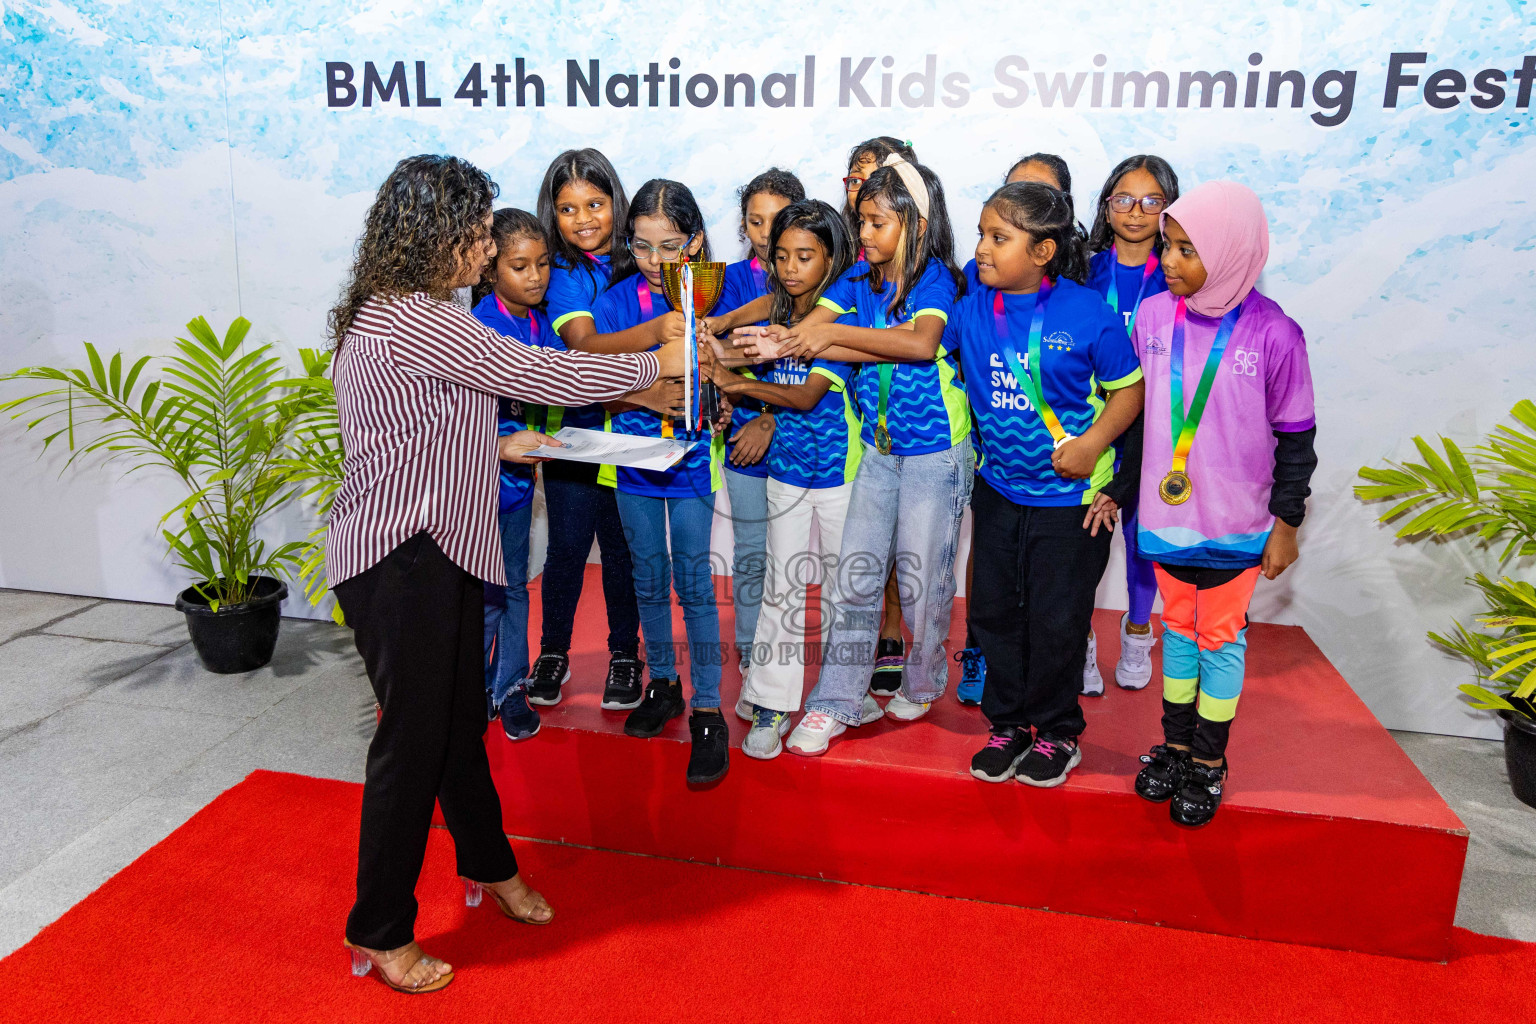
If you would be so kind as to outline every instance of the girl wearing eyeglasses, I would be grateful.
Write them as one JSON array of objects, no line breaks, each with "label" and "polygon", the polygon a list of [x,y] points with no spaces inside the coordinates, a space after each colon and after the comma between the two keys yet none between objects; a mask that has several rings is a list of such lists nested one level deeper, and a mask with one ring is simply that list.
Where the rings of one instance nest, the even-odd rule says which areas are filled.
[{"label": "girl wearing eyeglasses", "polygon": [[[643,739],[659,735],[670,720],[683,714],[685,705],[673,647],[671,596],[674,587],[682,605],[688,642],[692,688],[690,726],[692,749],[687,771],[689,784],[711,784],[728,771],[728,731],[720,710],[721,646],[710,559],[710,540],[716,490],[722,485],[724,434],[705,435],[678,464],[663,472],[604,466],[604,472],[616,486],[618,507],[634,562],[635,585],[650,677],[641,702],[628,716],[624,732]],[[595,330],[605,337],[632,335],[650,328],[657,319],[671,315],[663,289],[663,265],[683,258],[711,260],[703,216],[689,188],[675,181],[655,178],[641,186],[630,205],[625,225],[625,274],[615,259],[614,279],[592,309]],[[612,415],[612,431],[646,437],[684,436],[679,418],[639,407],[626,407]]]},{"label": "girl wearing eyeglasses", "polygon": [[[1098,291],[1122,318],[1129,336],[1141,301],[1167,290],[1160,259],[1159,219],[1163,211],[1179,197],[1178,177],[1168,163],[1156,155],[1135,155],[1122,160],[1107,177],[1099,196],[1088,246],[1093,254],[1087,284]],[[1138,551],[1135,504],[1123,511],[1126,572],[1129,608],[1120,625],[1120,655],[1114,672],[1117,685],[1134,690],[1147,687],[1152,675],[1151,654],[1156,642],[1149,619],[1157,590],[1153,564]],[[1101,696],[1105,688],[1096,664],[1096,642],[1090,641],[1090,672],[1085,674],[1084,693]]]}]

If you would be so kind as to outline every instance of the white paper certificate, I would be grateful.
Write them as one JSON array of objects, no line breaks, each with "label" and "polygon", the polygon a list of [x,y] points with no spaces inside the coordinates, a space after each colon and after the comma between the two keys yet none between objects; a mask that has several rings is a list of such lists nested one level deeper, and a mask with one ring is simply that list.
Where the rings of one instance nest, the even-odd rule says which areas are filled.
[{"label": "white paper certificate", "polygon": [[573,461],[606,464],[638,469],[661,471],[669,469],[682,459],[699,441],[687,442],[676,439],[647,437],[565,426],[552,436],[563,442],[563,447],[541,446],[529,453],[534,456]]}]

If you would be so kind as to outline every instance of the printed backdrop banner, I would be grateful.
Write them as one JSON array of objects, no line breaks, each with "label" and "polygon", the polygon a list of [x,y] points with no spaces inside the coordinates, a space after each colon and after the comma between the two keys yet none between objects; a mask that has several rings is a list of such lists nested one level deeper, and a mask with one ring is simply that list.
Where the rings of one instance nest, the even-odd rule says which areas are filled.
[{"label": "printed backdrop banner", "polygon": [[[1464,709],[1453,686],[1470,672],[1428,645],[1423,633],[1480,607],[1461,580],[1494,559],[1466,542],[1402,545],[1350,493],[1358,465],[1410,454],[1413,433],[1473,439],[1536,390],[1531,349],[1536,162],[1530,111],[1536,68],[1536,11],[1519,0],[1374,4],[1161,2],[777,3],[464,2],[438,5],[412,0],[160,2],[9,0],[0,13],[0,366],[80,361],[82,340],[136,354],[162,351],[190,317],[251,319],[256,340],[317,347],[373,190],[402,155],[451,151],[492,172],[507,203],[531,208],[546,163],[565,147],[597,146],[611,157],[631,191],[654,175],[689,183],[709,216],[717,250],[739,255],[735,189],[769,164],[794,169],[812,194],[838,203],[848,147],[878,133],[909,139],[947,188],[962,253],[969,250],[980,204],[1021,154],[1049,150],[1067,158],[1084,219],[1110,166],[1129,153],[1156,152],[1173,162],[1183,185],[1233,177],[1257,190],[1272,220],[1272,257],[1261,284],[1306,330],[1317,389],[1319,465],[1299,563],[1278,582],[1260,584],[1254,618],[1302,625],[1389,727],[1495,735],[1492,720]],[[0,428],[0,585],[164,602],[185,583],[163,556],[153,525],[178,496],[169,481],[109,468],[69,472],[10,422]],[[1118,555],[1100,597],[1124,605]],[[273,525],[273,534],[295,537],[306,527],[298,513]],[[729,525],[721,519],[715,545],[729,551]]]}]

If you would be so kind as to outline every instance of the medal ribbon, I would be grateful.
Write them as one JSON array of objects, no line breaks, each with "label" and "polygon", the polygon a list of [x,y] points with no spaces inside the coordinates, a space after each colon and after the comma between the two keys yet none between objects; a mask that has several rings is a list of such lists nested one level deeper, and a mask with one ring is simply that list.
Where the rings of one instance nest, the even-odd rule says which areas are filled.
[{"label": "medal ribbon", "polygon": [[[1127,327],[1128,334],[1133,331],[1136,316],[1147,285],[1159,262],[1154,252],[1149,256],[1144,268],[1141,282]],[[1121,313],[1118,301],[1118,286],[1117,282],[1119,265],[1115,245],[1110,248],[1111,264],[1107,302],[1117,313]]]},{"label": "medal ribbon", "polygon": [[[533,429],[544,432],[548,423],[549,407],[545,405],[532,406],[528,403],[520,403],[525,409],[531,408],[538,410],[536,421],[528,424]],[[539,347],[538,337],[539,333],[538,320],[531,307],[526,318],[529,323],[529,347],[535,348]],[[502,314],[510,319],[514,318],[499,294],[493,292],[498,308]]]},{"label": "medal ribbon", "polygon": [[1221,358],[1241,314],[1241,304],[1224,315],[1218,328],[1194,395],[1186,414],[1184,402],[1184,346],[1187,312],[1185,298],[1179,297],[1176,308],[1170,359],[1170,405],[1171,435],[1173,442],[1172,472],[1184,472]]},{"label": "medal ribbon", "polygon": [[[1041,280],[1031,318],[1027,344],[1029,371],[1022,365],[1016,348],[1009,337],[1002,292],[994,292],[993,317],[996,337],[1010,370],[1058,446],[1067,435],[1054,411],[1044,398],[1041,347],[1045,309],[1053,285],[1048,277]],[[1033,377],[1035,373],[1041,374],[1040,378]]]},{"label": "medal ribbon", "polygon": [[[654,317],[653,297],[648,282],[643,274],[638,274],[637,295],[643,323]],[[671,417],[664,414],[661,417],[661,437],[666,438],[674,437]]]},{"label": "medal ribbon", "polygon": [[[879,381],[877,416],[877,448],[879,438],[883,436],[889,439],[889,432],[887,428],[887,405],[894,372],[894,363],[882,362],[877,365]],[[886,311],[883,304],[878,304],[874,316],[876,329],[883,329],[887,327]]]},{"label": "medal ribbon", "polygon": [[758,294],[765,295],[769,292],[765,271],[758,257],[754,255],[749,259],[749,270]]}]

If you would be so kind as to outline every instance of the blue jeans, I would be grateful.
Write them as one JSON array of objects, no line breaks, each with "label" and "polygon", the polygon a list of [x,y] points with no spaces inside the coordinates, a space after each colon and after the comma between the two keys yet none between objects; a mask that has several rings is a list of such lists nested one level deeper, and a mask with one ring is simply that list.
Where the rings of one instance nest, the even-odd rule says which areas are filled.
[{"label": "blue jeans", "polygon": [[710,561],[710,540],[715,496],[655,497],[618,492],[617,499],[634,566],[635,588],[651,680],[678,678],[672,632],[671,592],[674,587],[682,604],[691,666],[692,708],[719,708],[723,657]]},{"label": "blue jeans", "polygon": [[735,615],[735,643],[739,652],[749,650],[753,644],[762,603],[764,578],[767,562],[766,552],[768,523],[767,478],[737,473],[728,467],[723,471],[730,502],[734,542],[733,547],[732,584]]},{"label": "blue jeans", "polygon": [[941,452],[915,456],[883,455],[867,444],[852,489],[837,567],[840,613],[830,632],[818,683],[805,702],[805,710],[822,712],[849,726],[858,726],[880,626],[885,581],[894,560],[905,622],[913,637],[907,649],[901,691],[911,702],[922,703],[936,701],[947,685],[949,660],[945,648],[956,585],[955,560],[962,515],[970,500],[974,474],[974,454],[968,439]]},{"label": "blue jeans", "polygon": [[507,586],[485,583],[484,642],[486,661],[486,688],[492,709],[498,708],[509,691],[526,680],[529,672],[528,628],[529,602],[526,588],[532,503],[521,508],[498,516]]}]

